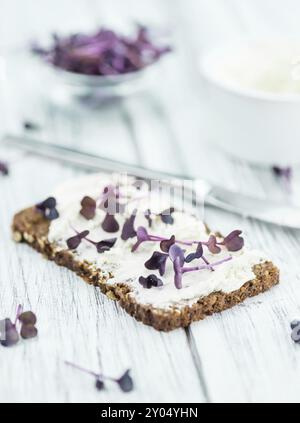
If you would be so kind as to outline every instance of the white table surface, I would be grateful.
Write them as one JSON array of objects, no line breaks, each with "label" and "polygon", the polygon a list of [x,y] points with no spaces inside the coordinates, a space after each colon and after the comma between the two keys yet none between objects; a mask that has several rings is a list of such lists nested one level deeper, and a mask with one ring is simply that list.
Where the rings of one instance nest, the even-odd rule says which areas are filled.
[{"label": "white table surface", "polygon": [[[170,333],[160,333],[135,321],[97,289],[87,285],[69,271],[45,260],[25,245],[18,245],[11,241],[10,224],[15,212],[46,197],[55,185],[67,178],[79,175],[82,171],[9,148],[0,147],[0,158],[10,161],[11,175],[0,179],[0,317],[13,316],[18,302],[37,313],[39,337],[10,349],[0,348],[0,401],[19,402],[127,402],[170,401],[225,402],[300,401],[300,347],[291,341],[289,322],[300,315],[299,233],[210,209],[205,212],[208,225],[224,232],[237,228],[243,229],[248,244],[265,250],[281,267],[281,284],[270,291],[221,314]],[[176,54],[164,62],[161,76],[150,94],[126,99],[109,107],[83,113],[75,108],[63,111],[35,101],[34,88],[37,77],[29,73],[25,93],[18,91],[19,82],[12,69],[9,85],[2,89],[1,130],[20,130],[23,119],[31,119],[42,124],[41,138],[99,152],[103,155],[160,169],[188,173],[195,176],[207,176],[232,188],[264,197],[272,197],[282,201],[289,201],[282,187],[268,169],[257,169],[239,160],[229,158],[213,148],[206,128],[205,99],[196,65],[202,49],[226,38],[255,34],[281,34],[300,35],[300,5],[298,0],[120,0],[116,1],[86,0],[0,0],[0,50],[4,55],[12,49],[18,50],[28,40],[55,30],[85,28],[104,22],[124,23],[127,17],[168,25],[173,29]],[[91,377],[64,366],[65,359],[95,370],[102,369],[108,374],[117,376],[127,368],[131,368],[136,387],[131,394],[123,394],[112,384],[103,392],[95,391]],[[294,199],[298,196],[300,180],[296,169],[294,181]]]}]

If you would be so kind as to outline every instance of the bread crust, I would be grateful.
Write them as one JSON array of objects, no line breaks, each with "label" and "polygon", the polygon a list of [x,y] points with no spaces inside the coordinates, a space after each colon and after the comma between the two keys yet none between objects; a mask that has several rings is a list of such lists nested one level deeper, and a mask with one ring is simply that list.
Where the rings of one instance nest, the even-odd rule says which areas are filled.
[{"label": "bread crust", "polygon": [[130,288],[124,282],[113,285],[107,283],[108,276],[103,274],[100,269],[96,270],[87,262],[79,262],[69,250],[56,251],[54,245],[50,243],[47,237],[49,230],[50,222],[43,217],[35,208],[31,207],[17,213],[14,217],[12,227],[13,237],[16,242],[25,242],[37,251],[43,254],[47,259],[55,261],[58,265],[66,267],[78,275],[91,285],[98,286],[107,297],[118,302],[121,307],[137,320],[160,331],[170,331],[177,328],[189,326],[194,321],[201,320],[214,313],[221,312],[242,302],[247,298],[255,296],[269,289],[279,283],[279,270],[272,262],[268,261],[254,266],[253,271],[256,278],[246,283],[239,289],[230,293],[214,292],[200,299],[192,305],[178,308],[174,307],[167,310],[155,308],[150,305],[139,304],[130,293]]}]

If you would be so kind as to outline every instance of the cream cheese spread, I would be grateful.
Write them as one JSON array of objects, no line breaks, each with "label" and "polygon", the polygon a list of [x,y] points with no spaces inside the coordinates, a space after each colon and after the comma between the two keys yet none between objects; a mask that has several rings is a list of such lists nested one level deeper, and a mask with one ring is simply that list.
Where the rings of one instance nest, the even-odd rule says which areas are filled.
[{"label": "cream cheese spread", "polygon": [[300,56],[300,42],[293,40],[274,40],[259,40],[241,43],[241,45],[234,45],[223,52],[218,56],[212,69],[213,75],[219,80],[228,82],[235,86],[268,93],[279,94],[300,94],[299,60]]},{"label": "cream cheese spread", "polygon": [[[67,248],[66,240],[75,235],[74,228],[78,231],[90,230],[89,238],[96,241],[117,237],[117,242],[112,249],[102,254],[98,253],[95,246],[84,240],[73,254],[78,261],[87,261],[95,268],[100,269],[105,275],[114,275],[108,279],[108,284],[126,283],[131,288],[131,293],[139,303],[162,309],[167,309],[174,306],[181,307],[195,303],[201,297],[216,291],[222,291],[227,293],[237,290],[245,283],[255,278],[253,271],[253,266],[267,260],[261,252],[244,248],[238,252],[232,253],[223,248],[220,254],[212,255],[205,246],[205,257],[211,262],[217,261],[232,255],[231,260],[215,268],[215,271],[205,270],[186,273],[183,278],[183,289],[177,289],[174,284],[174,273],[172,263],[168,260],[165,275],[159,278],[163,281],[163,286],[146,289],[138,281],[139,277],[159,273],[145,268],[144,264],[151,256],[154,251],[160,251],[158,242],[143,242],[135,253],[130,251],[136,241],[135,237],[124,242],[120,237],[121,230],[124,222],[130,213],[116,215],[120,228],[119,232],[113,234],[105,232],[101,227],[105,215],[104,211],[98,208],[94,219],[86,220],[80,213],[80,203],[83,197],[87,195],[97,200],[105,185],[112,184],[112,177],[105,174],[94,174],[72,180],[60,186],[53,194],[57,201],[57,208],[59,212],[59,218],[51,222],[48,238],[59,249],[63,250]],[[120,190],[125,189],[133,207],[138,209],[135,225],[135,229],[139,226],[145,226],[150,234],[168,237],[175,235],[176,239],[184,241],[191,240],[198,240],[207,241],[208,237],[207,231],[203,222],[190,213],[178,211],[173,212],[174,223],[170,225],[163,223],[159,215],[153,218],[152,227],[148,229],[148,223],[143,213],[149,206],[149,200],[146,196],[147,190],[146,186],[138,191],[133,185],[133,180],[128,179]],[[160,198],[156,205],[151,200],[151,211],[158,213],[170,207],[168,203]],[[195,251],[195,245],[191,247],[184,247],[187,253]]]}]

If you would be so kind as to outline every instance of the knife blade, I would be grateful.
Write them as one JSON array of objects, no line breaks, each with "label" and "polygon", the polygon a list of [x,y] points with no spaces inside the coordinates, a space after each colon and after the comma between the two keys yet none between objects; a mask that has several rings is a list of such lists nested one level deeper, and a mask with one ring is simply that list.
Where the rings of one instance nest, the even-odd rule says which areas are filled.
[{"label": "knife blade", "polygon": [[[82,152],[72,148],[56,144],[48,143],[31,138],[27,136],[22,136],[7,134],[2,139],[2,143],[23,149],[28,152],[86,169],[87,170],[124,173],[146,180],[160,180],[172,187],[177,187],[184,181],[195,181],[188,175],[176,174],[153,170],[140,166],[129,164],[99,156],[91,153]],[[205,205],[212,206],[229,212],[256,219],[261,221],[294,229],[300,229],[300,208],[264,199],[254,197],[230,190],[212,183],[206,180],[201,180],[197,179],[195,186],[201,186],[202,193],[205,192]],[[190,198],[195,198],[195,193],[190,191]]]}]

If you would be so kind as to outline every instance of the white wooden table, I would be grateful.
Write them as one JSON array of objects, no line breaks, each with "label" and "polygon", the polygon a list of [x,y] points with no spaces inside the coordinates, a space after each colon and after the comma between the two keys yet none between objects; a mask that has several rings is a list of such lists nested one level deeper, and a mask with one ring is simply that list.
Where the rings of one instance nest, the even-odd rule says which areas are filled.
[{"label": "white wooden table", "polygon": [[[13,316],[18,302],[38,314],[39,339],[21,343],[13,349],[0,348],[0,401],[37,402],[129,402],[166,401],[217,402],[300,401],[300,347],[291,341],[289,324],[292,319],[300,316],[300,246],[298,233],[210,209],[205,212],[209,226],[225,231],[240,227],[245,233],[248,244],[264,249],[281,266],[281,285],[232,309],[183,329],[164,334],[138,323],[100,293],[98,289],[88,286],[70,272],[45,260],[25,245],[17,245],[11,240],[10,225],[14,212],[45,198],[52,188],[66,178],[78,175],[82,171],[11,149],[0,147],[0,158],[10,160],[11,175],[0,180],[0,316]],[[150,94],[126,99],[109,107],[83,113],[75,109],[61,111],[43,103],[42,107],[35,102],[34,88],[37,76],[23,72],[29,78],[25,94],[18,89],[20,82],[11,71],[9,84],[2,93],[1,132],[20,129],[23,119],[38,121],[42,127],[39,137],[98,152],[109,157],[156,168],[209,177],[230,187],[264,197],[271,196],[283,201],[288,201],[281,186],[268,169],[256,169],[241,161],[226,157],[212,147],[206,128],[204,95],[197,70],[197,62],[202,49],[221,39],[252,34],[283,34],[300,35],[300,6],[298,0],[120,0],[116,1],[86,0],[35,1],[0,0],[0,54],[18,48],[27,40],[55,29],[74,30],[105,22],[124,23],[128,16],[144,21],[167,25],[173,29],[177,52],[165,62],[161,79]],[[102,369],[108,374],[117,376],[127,368],[131,368],[136,387],[131,394],[123,394],[113,385],[103,392],[95,391],[92,378],[64,366],[65,359],[95,370]],[[299,198],[300,179],[296,169],[294,181],[294,199]]]}]

